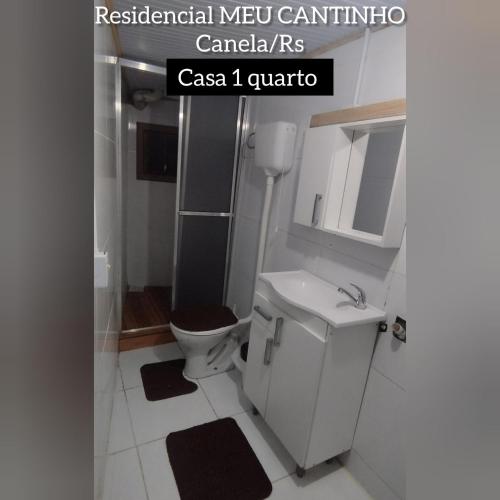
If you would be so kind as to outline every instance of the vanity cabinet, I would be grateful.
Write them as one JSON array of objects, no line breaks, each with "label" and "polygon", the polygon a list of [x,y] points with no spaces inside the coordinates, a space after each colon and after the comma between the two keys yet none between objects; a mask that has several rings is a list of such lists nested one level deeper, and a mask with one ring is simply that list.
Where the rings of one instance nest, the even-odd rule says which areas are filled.
[{"label": "vanity cabinet", "polygon": [[266,422],[282,442],[286,444],[287,448],[292,456],[301,458],[306,455],[309,435],[313,417],[323,358],[325,342],[298,322],[282,312],[283,321],[280,334],[281,340],[279,344],[273,343],[272,360],[272,375],[269,382],[266,412]]},{"label": "vanity cabinet", "polygon": [[265,414],[270,375],[270,348],[273,341],[269,331],[259,320],[253,319],[251,327],[251,334],[252,340],[248,350],[244,381],[244,391],[260,414]]},{"label": "vanity cabinet", "polygon": [[247,359],[242,388],[252,403],[295,460],[299,470],[305,470],[350,449],[366,380],[377,329],[375,324],[341,328],[334,328],[326,322],[283,301],[259,279],[258,289],[255,296]]}]

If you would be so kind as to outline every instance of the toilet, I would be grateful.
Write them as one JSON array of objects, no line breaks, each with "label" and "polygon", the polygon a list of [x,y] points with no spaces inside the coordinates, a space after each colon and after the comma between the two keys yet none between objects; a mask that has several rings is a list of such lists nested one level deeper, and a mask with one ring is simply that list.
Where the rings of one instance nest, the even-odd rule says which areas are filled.
[{"label": "toilet", "polygon": [[231,331],[241,323],[228,307],[219,305],[205,305],[203,306],[195,306],[176,310],[171,313],[170,324],[171,330],[178,342],[180,348],[186,356],[186,363],[184,369],[184,376],[194,379],[204,378],[230,369],[233,365],[231,355],[238,345],[238,338],[237,334],[231,335]]}]

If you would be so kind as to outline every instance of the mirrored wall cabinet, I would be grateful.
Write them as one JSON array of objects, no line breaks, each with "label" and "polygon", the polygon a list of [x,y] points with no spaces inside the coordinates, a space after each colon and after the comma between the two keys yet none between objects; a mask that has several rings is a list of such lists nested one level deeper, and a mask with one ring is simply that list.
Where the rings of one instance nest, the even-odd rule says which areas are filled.
[{"label": "mirrored wall cabinet", "polygon": [[314,115],[306,132],[294,216],[294,222],[320,230],[386,248],[396,248],[400,246],[406,218],[405,207],[405,144],[406,110],[405,100],[395,100]]}]

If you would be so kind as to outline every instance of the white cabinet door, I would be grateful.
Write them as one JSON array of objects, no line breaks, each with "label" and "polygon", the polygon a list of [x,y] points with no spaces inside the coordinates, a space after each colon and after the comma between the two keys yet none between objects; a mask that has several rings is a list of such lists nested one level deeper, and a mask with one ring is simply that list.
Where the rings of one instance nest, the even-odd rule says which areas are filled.
[{"label": "white cabinet door", "polygon": [[284,315],[284,319],[279,340],[279,345],[274,346],[272,358],[272,374],[269,389],[265,419],[268,424],[282,442],[299,465],[304,466],[318,389],[325,348],[325,342],[299,323]]},{"label": "white cabinet door", "polygon": [[321,227],[327,192],[329,174],[335,151],[334,147],[336,126],[332,125],[307,129],[305,137],[295,209],[294,222],[308,226]]},{"label": "white cabinet door", "polygon": [[[265,413],[267,396],[269,385],[272,338],[266,328],[259,322],[255,319],[252,320],[249,341],[249,346],[245,371],[243,381],[243,388],[245,393],[253,404],[263,416]],[[266,345],[267,347],[267,359],[265,359],[266,355]]]}]

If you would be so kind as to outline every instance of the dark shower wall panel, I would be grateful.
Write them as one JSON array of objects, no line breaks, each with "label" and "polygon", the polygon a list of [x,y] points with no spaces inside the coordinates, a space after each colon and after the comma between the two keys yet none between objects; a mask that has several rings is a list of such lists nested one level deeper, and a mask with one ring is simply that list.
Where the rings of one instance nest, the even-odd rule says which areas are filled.
[{"label": "dark shower wall panel", "polygon": [[218,97],[192,96],[189,120],[188,145],[183,172],[180,206],[181,211],[230,212],[235,154],[235,147],[238,119],[239,98],[235,96],[222,96]]},{"label": "dark shower wall panel", "polygon": [[177,302],[176,307],[187,307],[202,304],[222,304],[223,300],[227,245],[228,226],[230,221],[229,217],[181,216],[179,222],[179,233],[182,244],[182,250],[178,258]]}]

